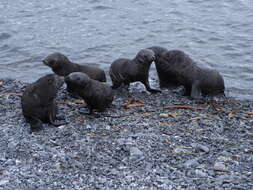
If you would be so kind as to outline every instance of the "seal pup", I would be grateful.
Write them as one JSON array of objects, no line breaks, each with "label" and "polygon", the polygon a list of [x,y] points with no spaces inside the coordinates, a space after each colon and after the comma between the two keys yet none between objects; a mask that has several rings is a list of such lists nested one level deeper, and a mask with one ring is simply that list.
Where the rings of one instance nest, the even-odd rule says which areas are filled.
[{"label": "seal pup", "polygon": [[108,107],[110,106],[113,100],[114,96],[113,91],[110,86],[105,83],[94,80],[84,73],[80,72],[74,72],[65,77],[65,80],[66,84],[70,86],[72,90],[85,100],[89,109],[89,114],[93,114],[93,109],[97,109],[99,111],[103,111]]},{"label": "seal pup", "polygon": [[202,95],[209,95],[213,96],[221,94],[225,95],[224,94],[225,87],[223,78],[218,71],[213,69],[205,68],[199,66],[186,54],[182,51],[178,50],[171,50],[163,53],[161,57],[163,65],[164,71],[168,71],[168,75],[171,74],[175,77],[175,81],[180,85],[183,85],[185,89],[185,95],[189,95],[192,99],[202,99]]},{"label": "seal pup", "polygon": [[151,49],[155,54],[155,60],[154,60],[158,76],[159,80],[159,85],[161,89],[164,88],[178,87],[179,85],[178,80],[177,82],[176,77],[172,71],[171,73],[169,69],[168,71],[167,65],[163,60],[161,55],[169,50],[165,48],[160,46],[153,46],[146,49]]},{"label": "seal pup", "polygon": [[[43,63],[51,68],[54,73],[60,76],[66,76],[73,72],[82,72],[86,74],[91,78],[98,81],[102,82],[106,82],[106,77],[105,73],[102,69],[92,66],[84,65],[80,65],[76,63],[71,62],[66,56],[60,53],[56,52],[49,55],[43,60]],[[67,90],[68,92],[72,92],[72,89],[68,86],[67,85]]]},{"label": "seal pup", "polygon": [[147,91],[154,93],[161,92],[160,90],[154,89],[151,88],[149,82],[148,78],[149,76],[149,69],[151,64],[155,59],[155,54],[152,50],[148,49],[143,49],[138,52],[138,53],[134,59],[130,60],[131,59],[120,58],[116,60],[111,64],[109,72],[110,77],[112,81],[112,88],[115,89],[119,87],[123,84],[129,87],[130,83],[135,82],[140,82],[145,85]]},{"label": "seal pup", "polygon": [[24,116],[26,120],[30,125],[31,127],[31,131],[35,131],[43,128],[43,123],[48,123],[52,124],[56,126],[62,125],[62,123],[57,123],[55,122],[56,118],[56,110],[57,110],[55,102],[55,98],[57,94],[59,88],[63,85],[65,79],[54,74],[49,74],[43,77],[42,77],[35,82],[31,84],[28,85],[25,89],[21,98],[21,102],[22,110]]}]

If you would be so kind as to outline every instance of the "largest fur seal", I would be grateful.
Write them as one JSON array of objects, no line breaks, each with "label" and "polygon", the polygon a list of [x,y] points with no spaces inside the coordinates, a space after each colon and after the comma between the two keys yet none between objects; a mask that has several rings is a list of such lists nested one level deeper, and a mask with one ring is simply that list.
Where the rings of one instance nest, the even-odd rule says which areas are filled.
[{"label": "largest fur seal", "polygon": [[194,99],[201,99],[203,95],[212,95],[212,96],[220,94],[224,94],[225,87],[223,77],[219,73],[219,72],[213,69],[205,68],[199,66],[186,54],[182,51],[178,50],[170,50],[172,51],[167,51],[162,54],[160,58],[161,60],[161,66],[168,74],[168,78],[171,73],[178,85],[183,85],[186,91],[186,95],[190,95]]},{"label": "largest fur seal", "polygon": [[168,69],[167,70],[166,64],[163,60],[162,58],[162,54],[168,51],[166,48],[158,46],[153,46],[146,49],[151,49],[155,54],[155,60],[154,60],[157,72],[158,75],[160,88],[165,88],[176,87],[180,85],[176,79],[176,78],[175,74]]},{"label": "largest fur seal", "polygon": [[56,126],[60,125],[61,124],[55,122],[56,118],[56,109],[55,98],[57,94],[58,89],[63,85],[64,81],[63,77],[60,77],[54,74],[49,74],[39,79],[35,82],[27,86],[24,91],[21,100],[22,111],[25,118],[28,123],[30,123],[32,132],[34,130],[41,129],[43,123],[50,123]]},{"label": "largest fur seal", "polygon": [[112,88],[117,88],[123,84],[129,86],[130,83],[135,82],[140,82],[144,84],[148,92],[154,93],[161,92],[160,90],[154,89],[151,88],[149,82],[148,78],[149,76],[149,69],[151,64],[154,60],[155,58],[155,54],[152,50],[148,49],[142,49],[142,50],[138,52],[134,59],[130,60],[131,59],[120,58],[114,61],[111,65],[109,73],[113,84]]},{"label": "largest fur seal", "polygon": [[84,73],[78,72],[74,72],[65,77],[65,81],[71,88],[76,93],[85,100],[89,109],[90,113],[90,115],[93,111],[93,109],[96,109],[100,111],[103,111],[112,103],[114,96],[113,92],[110,86],[105,83],[94,80],[90,78]]}]

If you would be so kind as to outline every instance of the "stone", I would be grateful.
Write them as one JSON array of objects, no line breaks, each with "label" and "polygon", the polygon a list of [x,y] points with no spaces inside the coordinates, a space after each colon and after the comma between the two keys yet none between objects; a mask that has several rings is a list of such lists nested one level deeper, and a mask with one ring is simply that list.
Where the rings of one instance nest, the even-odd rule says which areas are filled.
[{"label": "stone", "polygon": [[219,171],[226,171],[227,169],[225,165],[226,164],[224,164],[221,162],[216,162],[214,165],[213,169]]},{"label": "stone", "polygon": [[183,166],[188,167],[186,168],[197,167],[199,165],[198,160],[198,158],[194,158],[194,159],[189,160],[184,163]]},{"label": "stone", "polygon": [[198,169],[196,170],[195,171],[196,176],[201,177],[208,177],[208,174],[204,172],[201,170]]},{"label": "stone", "polygon": [[194,149],[195,148],[196,151],[202,151],[206,153],[209,153],[210,149],[206,146],[196,143],[192,143],[191,145]]},{"label": "stone", "polygon": [[136,147],[131,147],[130,150],[130,156],[143,156],[143,152],[141,151]]}]

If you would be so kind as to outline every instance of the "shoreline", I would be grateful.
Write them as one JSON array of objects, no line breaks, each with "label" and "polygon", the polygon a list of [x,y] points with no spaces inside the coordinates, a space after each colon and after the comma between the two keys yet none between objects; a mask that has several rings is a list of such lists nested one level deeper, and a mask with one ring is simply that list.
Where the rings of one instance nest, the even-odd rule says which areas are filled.
[{"label": "shoreline", "polygon": [[[34,134],[29,134],[29,125],[26,124],[21,112],[20,97],[16,95],[21,93],[25,83],[13,80],[0,80],[4,82],[0,86],[0,94],[8,93],[0,96],[0,146],[2,150],[0,154],[0,168],[1,174],[0,189],[97,189],[197,189],[224,188],[247,189],[253,189],[252,177],[253,173],[252,167],[253,157],[253,101],[229,98],[227,103],[220,99],[214,104],[197,104],[185,97],[179,95],[178,90],[163,90],[161,94],[148,94],[140,83],[131,84],[130,93],[133,97],[145,101],[143,106],[126,109],[122,106],[128,102],[128,94],[123,90],[117,91],[112,106],[103,113],[96,112],[98,116],[89,116],[82,114],[80,110],[87,111],[85,105],[68,96],[66,91],[63,87],[57,95],[58,107],[58,112],[64,117],[68,124],[56,128],[46,124],[43,130]],[[185,109],[164,109],[163,106],[174,106],[183,105]],[[157,87],[157,83],[153,82],[152,86]],[[141,103],[134,100],[133,104]]]}]

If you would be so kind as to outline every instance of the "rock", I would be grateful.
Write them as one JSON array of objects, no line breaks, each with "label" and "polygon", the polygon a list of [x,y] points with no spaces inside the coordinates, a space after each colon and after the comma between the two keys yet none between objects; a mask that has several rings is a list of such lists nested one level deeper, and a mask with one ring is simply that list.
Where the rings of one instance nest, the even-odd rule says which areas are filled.
[{"label": "rock", "polygon": [[88,129],[92,129],[91,125],[86,125],[87,130]]},{"label": "rock", "polygon": [[216,162],[214,165],[213,169],[219,171],[226,171],[227,169],[225,165],[226,164],[224,164],[221,162]]},{"label": "rock", "polygon": [[201,177],[206,177],[209,175],[201,170],[198,169],[196,170],[195,171],[196,176]]},{"label": "rock", "polygon": [[139,157],[143,156],[143,152],[141,151],[136,147],[131,147],[130,150],[130,156],[133,157]]},{"label": "rock", "polygon": [[216,179],[216,184],[223,185],[221,184],[227,183],[231,183],[232,181],[231,176],[227,175],[222,175],[217,178]]},{"label": "rock", "polygon": [[194,158],[194,159],[189,160],[184,163],[183,166],[187,167],[188,168],[197,167],[199,165],[198,161],[199,159],[198,158]]},{"label": "rock", "polygon": [[208,153],[210,151],[208,147],[197,143],[193,143],[190,145],[194,148],[195,148],[196,151],[199,152],[197,151],[202,151],[206,153]]},{"label": "rock", "polygon": [[180,148],[175,148],[174,151],[174,153],[189,153],[190,151],[186,149]]},{"label": "rock", "polygon": [[5,179],[1,180],[0,181],[0,186],[7,185],[5,184],[9,183],[9,180]]},{"label": "rock", "polygon": [[[57,100],[66,102],[57,106],[69,123],[61,129],[46,124],[43,130],[31,135],[27,131],[28,127],[21,113],[20,97],[9,96],[9,100],[12,100],[14,104],[9,104],[5,97],[0,96],[0,190],[25,189],[136,189],[201,189],[253,189],[252,174],[252,166],[253,156],[251,136],[245,136],[245,126],[240,124],[240,114],[246,117],[245,125],[251,126],[248,131],[252,133],[252,126],[248,112],[253,110],[253,101],[247,102],[239,101],[240,105],[230,103],[222,105],[217,105],[217,109],[231,110],[238,109],[237,117],[229,118],[227,114],[221,112],[213,114],[213,108],[195,112],[186,109],[168,110],[161,110],[162,106],[177,104],[190,105],[196,107],[205,107],[205,105],[198,105],[184,97],[173,94],[171,90],[165,90],[160,94],[151,95],[147,93],[141,93],[130,86],[134,96],[144,100],[146,105],[141,108],[124,109],[122,105],[128,102],[128,94],[116,92],[116,98],[112,106],[98,117],[78,114],[76,105],[67,103],[76,100],[68,95],[65,89],[60,90]],[[20,86],[13,86],[14,82],[5,83],[6,90],[0,87],[1,93],[10,92],[20,92]],[[160,117],[159,113],[177,113],[176,117]],[[189,123],[188,118],[201,117],[203,120]],[[108,126],[121,126],[120,131]],[[222,135],[219,128],[227,128]],[[112,115],[117,117],[106,117],[102,115]],[[204,122],[204,118],[211,122]],[[78,122],[83,119],[86,122]],[[99,135],[107,133],[107,136]]]}]

